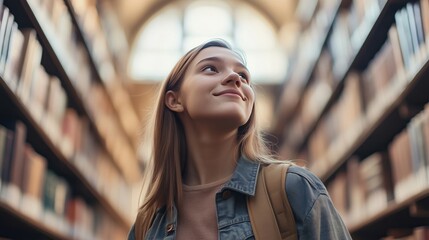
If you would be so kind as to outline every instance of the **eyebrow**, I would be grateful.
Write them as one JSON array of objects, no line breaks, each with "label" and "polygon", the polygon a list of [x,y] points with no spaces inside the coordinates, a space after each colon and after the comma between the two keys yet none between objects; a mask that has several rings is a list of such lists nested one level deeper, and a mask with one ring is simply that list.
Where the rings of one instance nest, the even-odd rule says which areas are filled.
[{"label": "eyebrow", "polygon": [[[210,61],[219,62],[223,62],[222,58],[216,57],[210,57],[203,59],[199,61],[196,65],[198,65],[202,63],[203,62]],[[236,65],[243,68],[247,71],[249,72],[248,68],[242,63],[238,61],[234,64]]]}]

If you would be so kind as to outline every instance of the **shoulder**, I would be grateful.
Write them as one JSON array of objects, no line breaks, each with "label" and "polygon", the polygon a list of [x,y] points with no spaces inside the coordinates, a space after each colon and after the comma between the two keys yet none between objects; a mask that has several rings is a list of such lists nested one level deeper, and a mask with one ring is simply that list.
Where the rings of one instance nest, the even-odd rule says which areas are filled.
[{"label": "shoulder", "polygon": [[295,217],[298,222],[303,222],[305,218],[309,213],[312,209],[315,204],[321,196],[328,196],[326,188],[320,179],[311,172],[303,167],[295,166],[289,166],[286,179],[286,194],[289,202],[292,208]]},{"label": "shoulder", "polygon": [[302,191],[302,189],[307,189],[318,194],[326,194],[327,192],[325,185],[323,184],[321,180],[310,171],[305,168],[297,166],[290,166],[287,173],[286,188],[288,190],[296,190],[298,189]]}]

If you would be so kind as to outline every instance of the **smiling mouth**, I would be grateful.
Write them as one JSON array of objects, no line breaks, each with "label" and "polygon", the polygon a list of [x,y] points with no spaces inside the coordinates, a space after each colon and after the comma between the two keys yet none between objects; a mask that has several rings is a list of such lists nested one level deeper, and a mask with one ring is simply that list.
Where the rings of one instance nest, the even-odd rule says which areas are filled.
[{"label": "smiling mouth", "polygon": [[245,101],[248,99],[246,98],[239,93],[239,92],[231,90],[225,90],[227,91],[223,91],[215,94],[213,95],[216,96],[227,95],[241,98],[244,102]]}]

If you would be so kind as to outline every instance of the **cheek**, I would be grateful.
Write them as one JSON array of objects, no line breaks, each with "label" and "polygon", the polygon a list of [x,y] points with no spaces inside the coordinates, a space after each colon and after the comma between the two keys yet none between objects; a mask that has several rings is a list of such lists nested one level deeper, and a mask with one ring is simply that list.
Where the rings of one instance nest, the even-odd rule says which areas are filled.
[{"label": "cheek", "polygon": [[253,105],[255,101],[255,94],[252,88],[248,87],[249,88],[245,88],[244,91],[245,96],[248,98],[249,102],[249,104],[252,104]]}]

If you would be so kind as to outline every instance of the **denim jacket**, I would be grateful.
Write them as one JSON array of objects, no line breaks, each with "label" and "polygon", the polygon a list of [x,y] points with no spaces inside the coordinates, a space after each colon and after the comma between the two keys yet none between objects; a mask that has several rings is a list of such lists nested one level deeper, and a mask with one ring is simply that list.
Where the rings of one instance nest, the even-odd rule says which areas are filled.
[{"label": "denim jacket", "polygon": [[[352,239],[341,218],[333,205],[326,189],[322,182],[314,175],[306,169],[296,166],[292,166],[288,169],[286,185],[286,191],[295,219],[299,239],[320,240],[343,240]],[[216,195],[216,207],[218,227],[218,239],[223,240],[254,239],[246,202],[247,197],[255,194],[256,183],[258,174],[260,167],[260,163],[248,160],[243,157],[241,157],[231,178]],[[149,240],[171,240],[175,239],[175,232],[177,224],[177,209],[173,207],[173,217],[167,220],[165,208],[162,208],[157,211],[152,225],[145,238]],[[134,231],[134,225],[129,232],[128,240],[135,240]]]}]

